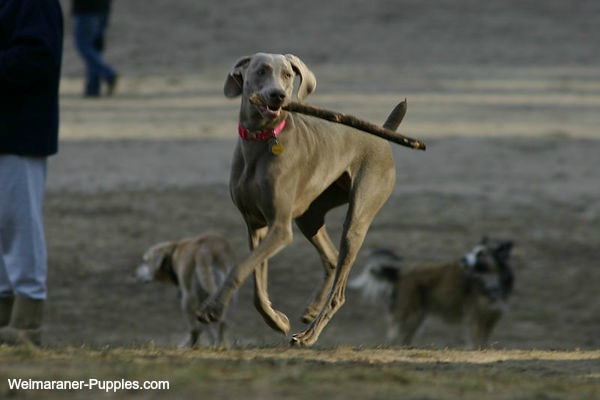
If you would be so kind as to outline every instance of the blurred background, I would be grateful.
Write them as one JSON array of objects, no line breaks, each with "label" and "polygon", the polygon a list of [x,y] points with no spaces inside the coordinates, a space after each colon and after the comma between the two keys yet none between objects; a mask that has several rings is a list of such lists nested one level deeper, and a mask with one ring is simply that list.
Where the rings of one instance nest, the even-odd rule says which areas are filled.
[{"label": "blurred background", "polygon": [[[451,135],[558,135],[597,138],[599,94],[598,66],[600,59],[597,40],[599,28],[600,6],[592,0],[506,1],[442,0],[425,4],[419,1],[357,0],[325,2],[311,0],[289,4],[266,0],[208,2],[189,0],[114,0],[107,37],[105,57],[121,74],[118,99],[127,110],[113,117],[126,125],[119,135],[134,136],[163,136],[165,130],[161,121],[177,118],[181,129],[168,135],[221,135],[229,133],[230,125],[222,128],[235,104],[221,97],[221,89],[225,74],[239,57],[259,51],[297,54],[314,70],[318,78],[318,88],[313,101],[378,120],[384,118],[392,101],[408,97],[412,132],[426,136]],[[109,134],[90,126],[72,125],[80,109],[69,100],[82,90],[78,81],[83,75],[83,64],[75,52],[68,17],[63,70],[64,115],[63,138]],[[206,117],[218,118],[218,124],[197,124]],[[215,111],[215,106],[229,105],[224,114]],[[179,107],[173,111],[173,95],[178,95]],[[185,107],[193,108],[195,119],[185,114]],[[156,110],[162,97],[166,111]],[[352,95],[370,95],[368,102]],[[70,4],[63,0],[67,14]]]},{"label": "blurred background", "polygon": [[[225,76],[239,57],[260,51],[297,54],[317,75],[317,90],[306,102],[379,122],[401,99],[408,98],[408,112],[399,132],[424,140],[429,147],[425,154],[394,146],[398,174],[396,191],[371,228],[364,247],[392,247],[410,262],[458,259],[485,235],[514,240],[515,291],[507,313],[492,336],[493,346],[501,348],[597,348],[600,344],[600,170],[597,163],[600,152],[600,2],[592,0],[496,1],[456,0],[280,1],[114,0],[104,56],[118,71],[120,78],[114,96],[83,99],[83,63],[74,49],[68,1],[63,0],[66,28],[61,96],[61,149],[51,162],[45,213],[50,255],[50,294],[47,319],[49,344],[126,345],[152,343],[173,347],[186,335],[175,289],[158,284],[138,285],[132,275],[146,248],[154,243],[212,231],[227,235],[241,257],[247,254],[245,227],[227,192],[229,165],[236,138],[238,100],[224,99],[222,89]],[[298,318],[322,274],[317,254],[298,232],[292,244],[271,261],[270,286],[274,304],[289,315],[294,332],[302,328]],[[319,343],[327,347],[340,344],[378,346],[385,342],[382,308],[362,303],[358,294],[349,294],[347,303],[328,326]],[[288,341],[266,327],[251,303],[251,284],[244,285],[231,333],[241,344],[280,345]],[[462,331],[432,320],[414,345],[430,347],[464,346]],[[344,210],[335,210],[327,221],[334,238],[338,238]],[[365,254],[361,251],[354,273],[361,270]]]}]

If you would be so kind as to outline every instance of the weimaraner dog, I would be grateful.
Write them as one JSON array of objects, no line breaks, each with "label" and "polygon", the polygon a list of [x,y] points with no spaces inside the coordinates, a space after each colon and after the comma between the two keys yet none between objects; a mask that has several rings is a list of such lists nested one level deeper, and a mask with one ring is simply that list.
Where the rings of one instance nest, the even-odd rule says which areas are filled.
[{"label": "weimaraner dog", "polygon": [[[300,79],[296,97],[301,100],[314,91],[316,84],[315,76],[297,56],[259,53],[238,60],[227,77],[224,86],[225,97],[232,98],[242,95],[239,122],[240,138],[235,149],[230,177],[230,192],[247,225],[251,250],[248,257],[231,270],[220,290],[203,304],[197,315],[202,322],[219,321],[237,288],[254,272],[255,306],[269,326],[285,334],[291,329],[287,316],[272,307],[267,290],[267,260],[292,242],[292,219],[318,252],[325,269],[325,280],[303,315],[303,321],[310,324],[304,332],[293,335],[290,343],[303,346],[313,345],[326,325],[345,301],[345,289],[350,270],[372,221],[393,190],[395,179],[395,168],[389,143],[385,140],[343,125],[304,115],[285,111],[281,108],[293,99],[295,77]],[[324,221],[327,211],[346,203],[348,207],[338,252],[327,232]],[[384,127],[395,130],[400,121],[390,116]],[[258,95],[264,105],[256,105],[249,99]]]}]

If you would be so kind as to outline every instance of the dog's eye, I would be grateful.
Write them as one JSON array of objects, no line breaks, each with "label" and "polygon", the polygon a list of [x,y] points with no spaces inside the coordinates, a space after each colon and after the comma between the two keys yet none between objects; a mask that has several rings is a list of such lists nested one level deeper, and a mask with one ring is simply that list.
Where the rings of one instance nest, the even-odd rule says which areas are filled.
[{"label": "dog's eye", "polygon": [[286,80],[288,80],[292,79],[293,75],[289,72],[288,73],[287,71],[282,73],[282,77]]}]

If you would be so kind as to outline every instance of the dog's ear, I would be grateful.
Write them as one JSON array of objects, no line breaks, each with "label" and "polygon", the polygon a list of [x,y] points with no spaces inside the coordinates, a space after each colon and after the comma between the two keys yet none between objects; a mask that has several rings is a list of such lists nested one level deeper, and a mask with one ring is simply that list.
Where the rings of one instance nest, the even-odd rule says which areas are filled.
[{"label": "dog's ear", "polygon": [[171,257],[177,245],[177,242],[165,242],[156,246],[151,250],[151,254],[148,258],[147,262],[151,269],[155,280],[160,281],[171,281],[172,269]]},{"label": "dog's ear", "polygon": [[301,59],[296,56],[292,54],[286,54],[285,57],[290,63],[294,71],[300,78],[300,84],[298,90],[297,97],[299,101],[301,101],[315,90],[316,86],[316,79],[313,73],[308,68]]},{"label": "dog's ear", "polygon": [[253,56],[246,56],[239,59],[234,66],[227,76],[225,81],[224,88],[224,93],[227,98],[233,98],[238,96],[242,94],[243,90],[243,78],[244,72],[251,60]]}]

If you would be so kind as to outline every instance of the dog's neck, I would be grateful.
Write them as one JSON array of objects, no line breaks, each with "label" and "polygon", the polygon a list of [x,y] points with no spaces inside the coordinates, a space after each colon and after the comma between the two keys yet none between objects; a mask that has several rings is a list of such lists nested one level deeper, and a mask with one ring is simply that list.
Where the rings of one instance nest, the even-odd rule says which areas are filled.
[{"label": "dog's neck", "polygon": [[274,128],[270,129],[266,129],[258,131],[251,131],[244,127],[241,122],[238,125],[238,133],[241,138],[246,140],[263,141],[268,141],[274,138],[277,138],[286,126],[286,117]]}]

